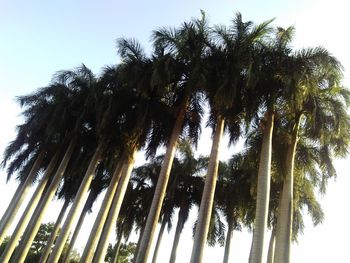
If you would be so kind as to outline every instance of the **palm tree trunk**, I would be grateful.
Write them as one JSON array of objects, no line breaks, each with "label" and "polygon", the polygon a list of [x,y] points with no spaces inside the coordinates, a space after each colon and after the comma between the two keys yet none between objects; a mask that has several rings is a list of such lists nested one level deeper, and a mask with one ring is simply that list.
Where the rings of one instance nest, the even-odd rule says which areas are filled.
[{"label": "palm tree trunk", "polygon": [[178,139],[180,135],[186,111],[187,107],[187,99],[185,99],[182,104],[178,115],[174,125],[170,139],[168,144],[158,179],[149,213],[147,219],[145,228],[144,233],[141,240],[140,248],[137,255],[136,262],[139,263],[145,262],[147,261],[152,243],[159,219],[162,206],[167,187],[171,169],[177,146]]},{"label": "palm tree trunk", "polygon": [[0,258],[0,262],[7,262],[10,260],[11,256],[19,241],[33,213],[38,207],[36,208],[40,200],[42,200],[42,195],[48,183],[50,176],[54,169],[57,163],[58,159],[58,154],[57,152],[51,160],[44,174],[24,211],[5,249]]},{"label": "palm tree trunk", "polygon": [[132,263],[135,263],[137,255],[138,255],[138,252],[140,248],[141,240],[143,235],[144,229],[144,225],[140,230],[140,234],[138,239],[136,248],[135,253],[133,258]]},{"label": "palm tree trunk", "polygon": [[95,174],[95,170],[101,158],[102,148],[100,144],[96,149],[94,154],[91,159],[90,163],[85,174],[85,175],[74,200],[74,202],[70,210],[60,233],[53,250],[52,254],[50,255],[49,262],[56,263],[58,262],[71,229],[73,225],[76,221],[78,215],[80,214],[87,199],[88,191],[92,180]]},{"label": "palm tree trunk", "polygon": [[38,211],[32,216],[31,221],[25,232],[24,236],[21,240],[21,244],[16,252],[16,256],[14,261],[18,263],[23,263],[27,254],[36,235],[39,229],[45,213],[48,208],[50,203],[53,198],[58,187],[61,179],[63,176],[69,161],[72,155],[76,142],[73,138],[70,143],[62,160],[56,172],[48,189],[43,198],[43,201],[38,208]]},{"label": "palm tree trunk", "polygon": [[0,245],[7,233],[8,229],[10,226],[24,200],[37,173],[39,169],[43,159],[45,155],[45,151],[41,151],[33,165],[29,174],[24,182],[19,185],[3,217],[2,217],[0,229]]},{"label": "palm tree trunk", "polygon": [[119,183],[118,182],[118,187],[109,210],[108,216],[106,221],[100,238],[93,258],[93,262],[100,263],[98,262],[103,262],[108,246],[110,235],[112,234],[114,226],[119,214],[120,208],[124,199],[125,194],[130,178],[134,164],[135,156],[133,155],[128,161],[127,165],[126,165]]},{"label": "palm tree trunk", "polygon": [[177,251],[178,246],[181,234],[182,231],[184,226],[184,220],[182,214],[181,207],[178,213],[178,219],[176,228],[175,233],[173,244],[171,252],[170,260],[169,261],[170,263],[174,263],[176,261],[176,257]]},{"label": "palm tree trunk", "polygon": [[263,133],[263,138],[260,156],[258,175],[257,192],[257,201],[255,219],[255,226],[253,234],[253,242],[251,258],[251,263],[260,263],[266,261],[263,259],[265,246],[264,245],[264,240],[267,227],[268,208],[269,202],[270,190],[271,168],[272,142],[272,138],[274,123],[274,114],[270,112],[266,114],[266,122],[265,127]]},{"label": "palm tree trunk", "polygon": [[283,189],[281,195],[280,205],[278,210],[278,214],[276,232],[276,246],[274,258],[275,263],[290,263],[290,252],[292,237],[293,208],[294,168],[294,163],[296,148],[298,139],[298,135],[300,116],[294,127],[291,142],[288,147],[286,161],[286,167],[287,171],[286,176],[283,183]]},{"label": "palm tree trunk", "polygon": [[232,238],[233,234],[233,226],[232,222],[228,222],[228,229],[226,238],[225,243],[225,247],[223,263],[228,263],[230,259],[231,243]]},{"label": "palm tree trunk", "polygon": [[68,207],[69,203],[69,199],[66,199],[62,207],[59,215],[57,219],[49,240],[40,259],[40,263],[46,263],[47,260],[52,248],[52,246],[54,243],[61,226],[62,221]]},{"label": "palm tree trunk", "polygon": [[198,218],[191,258],[191,263],[197,263],[202,261],[202,258],[209,227],[212,210],[214,195],[216,186],[218,167],[219,162],[220,142],[223,134],[224,126],[225,121],[223,117],[219,116],[217,120],[216,130],[215,130],[209,162],[207,176],[205,180],[205,184],[202,196]]},{"label": "palm tree trunk", "polygon": [[88,240],[82,255],[80,262],[83,263],[91,262],[98,241],[102,231],[102,229],[108,215],[108,212],[110,207],[120,179],[123,169],[124,163],[127,159],[125,154],[122,155],[115,169],[111,180],[98,214],[96,218]]},{"label": "palm tree trunk", "polygon": [[271,235],[269,245],[268,255],[267,259],[267,263],[273,263],[274,259],[275,247],[275,230],[274,228],[271,232]]},{"label": "palm tree trunk", "polygon": [[75,242],[77,238],[83,223],[88,210],[88,208],[89,202],[92,197],[92,193],[90,189],[90,193],[86,203],[81,214],[74,230],[74,232],[71,239],[69,243],[69,246],[66,253],[64,258],[63,263],[67,263],[69,259],[70,254],[74,247]]},{"label": "palm tree trunk", "polygon": [[164,217],[159,231],[159,232],[156,245],[155,248],[153,256],[152,263],[156,263],[157,259],[160,246],[162,239],[166,224],[167,224],[167,221]]},{"label": "palm tree trunk", "polygon": [[119,237],[115,246],[113,256],[111,262],[112,263],[117,263],[119,252],[121,246],[122,236],[121,234],[120,237]]}]

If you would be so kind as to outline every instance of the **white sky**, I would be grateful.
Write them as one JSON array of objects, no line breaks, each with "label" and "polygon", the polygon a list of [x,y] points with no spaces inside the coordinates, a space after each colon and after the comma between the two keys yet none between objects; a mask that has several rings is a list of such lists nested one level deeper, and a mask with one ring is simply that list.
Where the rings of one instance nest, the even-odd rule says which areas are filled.
[{"label": "white sky", "polygon": [[[335,54],[345,67],[345,85],[350,88],[348,76],[350,65],[348,28],[350,24],[349,7],[346,0],[321,1],[313,0],[279,1],[275,0],[229,1],[220,0],[214,1],[173,1],[166,3],[158,0],[140,1],[67,1],[52,2],[48,1],[10,1],[0,0],[0,31],[1,35],[0,48],[0,155],[3,152],[8,142],[14,138],[15,126],[21,122],[19,115],[20,111],[14,101],[15,96],[29,93],[47,84],[56,70],[69,69],[84,63],[97,74],[104,65],[117,62],[115,39],[119,37],[135,37],[148,49],[150,32],[160,26],[175,26],[192,17],[198,17],[200,8],[206,11],[212,24],[223,23],[228,24],[235,11],[241,11],[244,19],[259,22],[276,17],[275,24],[283,26],[296,25],[295,47],[322,45]],[[293,246],[292,262],[345,262],[349,259],[346,238],[350,233],[345,223],[349,220],[348,199],[346,194],[350,185],[350,178],[347,173],[349,158],[336,162],[338,177],[337,182],[330,182],[326,196],[321,201],[326,217],[324,224],[313,229],[308,219],[304,235],[300,237],[299,244]],[[249,233],[235,233],[232,248],[232,262],[247,262],[251,238]],[[16,189],[16,184],[13,180],[6,184],[6,171],[0,171],[0,217],[3,213]],[[192,246],[191,231],[193,222],[188,222],[181,238],[177,262],[188,262]],[[168,261],[174,232],[164,236],[158,262]],[[204,262],[221,262],[223,255],[223,248],[210,248],[205,251]],[[90,217],[84,225],[77,243],[78,248],[83,247],[94,217]],[[207,134],[211,131],[205,131],[198,150],[203,154],[208,154],[211,143]],[[61,203],[53,202],[45,221],[53,221],[58,214]],[[226,159],[232,154],[232,150],[224,150],[221,155],[221,159]],[[196,216],[193,210],[192,220]],[[98,202],[93,209],[98,209]]]}]

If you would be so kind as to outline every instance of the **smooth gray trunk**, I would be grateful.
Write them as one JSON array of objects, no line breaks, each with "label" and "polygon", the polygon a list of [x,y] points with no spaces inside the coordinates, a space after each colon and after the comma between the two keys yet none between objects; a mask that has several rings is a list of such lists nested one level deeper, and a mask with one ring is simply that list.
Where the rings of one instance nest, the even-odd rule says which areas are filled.
[{"label": "smooth gray trunk", "polygon": [[32,243],[39,229],[45,213],[49,206],[53,198],[61,180],[65,172],[67,166],[72,155],[76,142],[76,141],[72,139],[61,162],[56,172],[48,189],[43,198],[43,201],[38,208],[38,210],[31,219],[31,221],[21,241],[18,251],[16,251],[16,256],[14,261],[17,263],[23,263],[28,253]]},{"label": "smooth gray trunk", "polygon": [[0,226],[0,244],[1,244],[7,233],[18,211],[27,195],[30,188],[34,180],[39,169],[43,159],[45,155],[45,151],[41,151],[33,165],[25,181],[19,185],[1,221]]},{"label": "smooth gray trunk", "polygon": [[177,260],[176,259],[177,250],[180,238],[184,225],[184,220],[182,216],[182,214],[181,207],[178,213],[178,219],[176,228],[174,238],[173,244],[171,252],[171,254],[170,258],[169,263],[173,263]]},{"label": "smooth gray trunk", "polygon": [[146,262],[149,256],[150,250],[152,244],[159,219],[161,210],[167,187],[171,169],[177,146],[177,144],[181,131],[187,107],[187,100],[183,100],[185,101],[182,103],[180,111],[175,122],[169,142],[167,146],[166,151],[158,179],[149,213],[147,219],[145,228],[144,233],[141,240],[140,248],[137,255],[136,262],[141,263]]},{"label": "smooth gray trunk", "polygon": [[233,225],[232,223],[228,223],[228,229],[225,242],[225,247],[223,263],[227,263],[231,260],[230,259],[231,244],[233,233]]},{"label": "smooth gray trunk", "polygon": [[274,117],[274,113],[266,113],[266,122],[265,127],[263,133],[263,138],[260,156],[258,175],[257,192],[257,201],[255,217],[255,223],[253,235],[253,242],[251,258],[251,263],[260,263],[265,262],[266,258],[264,260],[265,254],[265,248],[264,241],[267,228],[268,209],[269,203],[270,192],[271,170],[272,141]]},{"label": "smooth gray trunk", "polygon": [[133,258],[132,263],[135,263],[138,252],[140,248],[141,240],[143,235],[144,229],[144,227],[142,227],[142,230],[141,228],[140,233],[137,243],[135,254]]},{"label": "smooth gray trunk", "polygon": [[40,263],[46,263],[47,259],[51,252],[52,246],[54,243],[56,239],[58,233],[61,227],[61,224],[64,216],[68,207],[69,203],[69,199],[66,199],[62,207],[59,215],[57,219],[52,232],[49,240],[40,259]]},{"label": "smooth gray trunk", "polygon": [[70,210],[60,233],[49,259],[49,263],[57,263],[60,257],[67,239],[71,230],[72,226],[76,223],[76,219],[81,212],[86,201],[88,197],[88,191],[95,174],[96,169],[101,157],[102,147],[98,146],[95,151],[94,155],[92,157],[82,182],[81,183],[78,191],[75,197],[74,202]]},{"label": "smooth gray trunk", "polygon": [[10,259],[13,252],[17,246],[22,235],[29,222],[33,213],[40,205],[39,201],[42,200],[42,195],[48,183],[50,176],[54,169],[57,163],[58,159],[58,154],[57,152],[51,160],[44,174],[24,211],[5,249],[0,258],[0,262],[8,262]]},{"label": "smooth gray trunk", "polygon": [[279,208],[278,213],[276,231],[276,247],[274,257],[274,263],[290,263],[290,253],[292,238],[293,207],[294,169],[294,162],[297,143],[300,116],[294,127],[292,134],[292,138],[290,143],[288,147],[286,159],[286,167],[287,171],[286,176],[284,179]]},{"label": "smooth gray trunk", "polygon": [[92,193],[90,189],[90,193],[86,203],[81,214],[74,230],[74,232],[69,243],[69,245],[63,261],[63,263],[67,263],[69,259],[70,254],[72,251],[74,247],[74,245],[78,236],[88,210],[88,206],[90,201],[91,198],[92,200]]},{"label": "smooth gray trunk", "polygon": [[274,228],[271,232],[271,236],[270,238],[268,254],[267,259],[267,263],[273,263],[274,259],[275,247],[275,230]]},{"label": "smooth gray trunk", "polygon": [[159,231],[159,232],[156,245],[155,248],[153,256],[152,263],[156,263],[157,261],[158,254],[160,246],[162,239],[166,224],[167,224],[167,222],[164,217]]},{"label": "smooth gray trunk", "polygon": [[102,231],[102,229],[108,215],[108,212],[112,202],[115,193],[122,173],[123,167],[123,163],[127,160],[125,155],[123,154],[120,159],[115,169],[111,180],[98,214],[96,218],[81,258],[80,261],[82,263],[87,263],[92,261],[92,258],[95,251],[96,246]]},{"label": "smooth gray trunk", "polygon": [[109,210],[108,216],[106,221],[100,238],[93,258],[93,262],[96,263],[103,262],[108,246],[110,237],[113,232],[116,220],[117,220],[122,203],[124,199],[125,193],[127,189],[131,174],[133,169],[135,158],[135,154],[129,159],[119,183],[118,182],[118,187],[116,192]]},{"label": "smooth gray trunk", "polygon": [[220,115],[217,120],[217,124],[213,139],[211,152],[209,162],[208,169],[201,201],[200,206],[197,224],[192,251],[191,258],[191,263],[197,263],[202,262],[203,253],[205,245],[207,238],[208,232],[211,216],[214,197],[217,179],[219,160],[220,144],[222,137],[224,128],[224,124],[225,120]]},{"label": "smooth gray trunk", "polygon": [[113,257],[111,261],[111,263],[117,263],[119,252],[121,246],[122,236],[121,234],[120,237],[118,239],[114,249]]}]

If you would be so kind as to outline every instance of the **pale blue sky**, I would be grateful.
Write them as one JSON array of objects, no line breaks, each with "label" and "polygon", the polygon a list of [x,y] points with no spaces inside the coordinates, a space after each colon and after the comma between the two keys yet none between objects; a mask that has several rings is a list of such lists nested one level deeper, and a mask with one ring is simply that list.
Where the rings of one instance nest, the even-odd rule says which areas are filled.
[{"label": "pale blue sky", "polygon": [[[283,1],[271,0],[231,1],[225,0],[207,1],[157,1],[153,0],[143,1],[102,1],[38,1],[0,0],[0,120],[2,124],[0,131],[0,155],[6,145],[14,136],[14,126],[20,122],[18,116],[19,110],[14,102],[14,96],[28,93],[47,84],[57,70],[74,68],[83,62],[97,74],[105,64],[112,64],[118,61],[114,41],[119,37],[133,37],[139,40],[147,50],[151,50],[149,40],[151,31],[161,26],[175,26],[192,17],[198,17],[202,8],[206,12],[212,24],[228,24],[234,13],[240,10],[244,19],[259,22],[276,17],[275,24],[283,26],[296,25],[295,47],[323,45],[338,57],[345,67],[346,72],[350,72],[350,65],[348,28],[350,24],[349,7],[346,0],[309,0]],[[339,175],[338,183],[331,183],[327,196],[322,201],[326,215],[325,225],[312,229],[308,223],[304,236],[300,238],[299,246],[293,248],[293,262],[345,262],[349,260],[343,236],[350,235],[350,230],[344,227],[349,217],[349,212],[343,208],[348,207],[346,192],[350,184],[350,180],[347,174],[347,160],[337,163]],[[233,245],[234,262],[246,262],[250,243],[250,234],[235,234]],[[11,197],[15,184],[5,185],[5,172],[0,170],[0,217]],[[191,248],[191,223],[188,223],[179,250],[179,262],[187,262]],[[223,249],[207,249],[205,262],[221,262]],[[161,256],[162,261],[167,261],[169,256],[169,245],[172,241],[173,232],[165,238]],[[209,152],[208,137],[204,137],[199,150],[203,152]],[[59,204],[54,203],[55,209],[51,211],[46,220],[53,220]],[[226,159],[232,152],[224,151],[221,159]],[[344,83],[349,87],[349,77]],[[83,232],[89,232],[88,224]],[[82,243],[84,237],[79,237]],[[210,132],[205,130],[204,135]],[[81,243],[78,247],[85,245]]]}]

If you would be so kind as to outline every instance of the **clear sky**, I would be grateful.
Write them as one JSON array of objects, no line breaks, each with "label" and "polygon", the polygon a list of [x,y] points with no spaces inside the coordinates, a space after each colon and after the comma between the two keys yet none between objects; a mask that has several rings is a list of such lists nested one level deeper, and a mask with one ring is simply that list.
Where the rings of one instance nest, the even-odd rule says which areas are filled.
[{"label": "clear sky", "polygon": [[[207,1],[162,1],[156,0],[140,1],[109,1],[105,0],[95,1],[69,0],[55,1],[37,1],[0,0],[0,155],[8,142],[14,138],[15,125],[20,123],[19,109],[13,100],[15,96],[29,93],[38,88],[46,85],[57,70],[74,68],[83,62],[97,74],[103,65],[116,63],[118,59],[116,54],[115,41],[118,37],[135,37],[150,51],[149,39],[151,31],[161,26],[175,26],[186,20],[200,15],[200,8],[207,12],[211,24],[229,23],[236,11],[241,12],[244,20],[252,20],[257,23],[272,18],[276,18],[274,25],[285,26],[294,25],[296,28],[295,47],[305,47],[322,45],[335,54],[345,67],[345,77],[350,71],[350,58],[349,54],[350,40],[348,35],[350,22],[349,5],[346,0],[305,0],[285,1],[270,0],[232,1],[226,0]],[[293,262],[345,262],[348,258],[346,237],[350,235],[350,230],[346,226],[349,216],[347,191],[350,185],[348,173],[348,159],[336,163],[338,178],[335,183],[331,182],[326,196],[321,200],[326,216],[324,224],[313,229],[308,221],[304,235],[300,237],[299,244],[293,247]],[[233,262],[247,262],[251,235],[235,233],[232,249]],[[5,184],[6,173],[0,170],[0,217],[7,205],[15,188],[15,183]],[[180,242],[178,262],[187,262],[191,251],[191,222],[188,222]],[[221,262],[223,254],[223,248],[206,249],[205,262]],[[164,239],[159,262],[168,261],[173,232]],[[46,220],[53,220],[59,211],[60,203],[54,203]],[[210,145],[209,138],[204,135],[199,151],[204,154],[209,153],[209,149],[203,145]],[[225,150],[220,157],[226,159],[233,153]],[[84,235],[80,236],[78,247],[84,246]],[[350,88],[349,78],[345,78],[344,84]],[[85,238],[90,228],[84,225]]]}]

